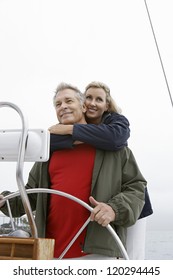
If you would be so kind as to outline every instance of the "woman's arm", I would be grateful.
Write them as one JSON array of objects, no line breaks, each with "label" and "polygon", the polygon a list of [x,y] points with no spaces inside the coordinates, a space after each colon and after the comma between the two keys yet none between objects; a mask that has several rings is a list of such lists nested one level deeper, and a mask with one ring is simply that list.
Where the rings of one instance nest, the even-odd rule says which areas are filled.
[{"label": "woman's arm", "polygon": [[[104,118],[102,123],[98,125],[92,124],[85,124],[63,125],[57,125],[53,126],[49,129],[51,133],[51,150],[56,150],[66,148],[71,148],[76,141],[84,142],[90,144],[95,147],[99,149],[114,151],[120,149],[125,146],[127,146],[127,141],[130,135],[129,121],[122,115],[115,113],[110,114],[106,114]],[[61,138],[64,134],[65,138],[63,143],[63,139]]]},{"label": "woman's arm", "polygon": [[136,222],[139,217],[144,205],[145,201],[145,190],[147,186],[147,182],[140,170],[137,163],[135,158],[131,150],[126,148],[118,152],[120,156],[119,159],[122,160],[121,166],[122,168],[122,173],[121,192],[111,197],[107,203],[109,205],[115,210],[116,216],[114,223],[116,225],[123,226],[127,227],[132,225]]},{"label": "woman's arm", "polygon": [[118,150],[125,146],[127,146],[127,141],[130,135],[129,123],[127,119],[123,116],[118,114],[111,114],[106,116],[106,117],[102,123],[98,125],[90,124],[84,125],[86,126],[79,124],[74,124],[73,133],[72,137],[73,137],[74,142],[76,140],[82,141],[80,142],[85,142],[94,146],[99,149],[114,151]]},{"label": "woman's arm", "polygon": [[[57,150],[68,149],[72,149],[74,144],[74,142],[72,138],[72,135],[63,135],[55,134],[51,133],[50,136],[50,152],[53,152]],[[63,126],[65,126],[64,124]]]}]

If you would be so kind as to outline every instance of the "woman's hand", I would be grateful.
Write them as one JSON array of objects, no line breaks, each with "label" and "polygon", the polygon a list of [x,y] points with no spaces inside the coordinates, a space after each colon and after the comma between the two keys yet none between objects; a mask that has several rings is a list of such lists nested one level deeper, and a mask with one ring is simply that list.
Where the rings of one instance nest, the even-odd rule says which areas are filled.
[{"label": "woman's hand", "polygon": [[52,126],[48,129],[50,133],[55,134],[64,135],[68,134],[72,135],[73,131],[73,125],[65,125],[61,124],[57,124]]}]

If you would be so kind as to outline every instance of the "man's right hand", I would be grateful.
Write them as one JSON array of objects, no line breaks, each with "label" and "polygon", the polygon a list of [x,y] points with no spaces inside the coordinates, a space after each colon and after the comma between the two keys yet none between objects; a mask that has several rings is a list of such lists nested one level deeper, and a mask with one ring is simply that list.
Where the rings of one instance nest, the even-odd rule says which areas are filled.
[{"label": "man's right hand", "polygon": [[0,194],[0,209],[5,203],[5,201],[3,201],[4,196]]}]

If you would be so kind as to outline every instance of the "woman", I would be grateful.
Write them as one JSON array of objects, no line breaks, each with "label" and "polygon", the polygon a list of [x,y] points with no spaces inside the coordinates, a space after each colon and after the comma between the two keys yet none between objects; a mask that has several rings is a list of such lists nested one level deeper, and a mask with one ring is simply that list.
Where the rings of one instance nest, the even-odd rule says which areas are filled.
[{"label": "woman", "polygon": [[[120,109],[113,100],[110,94],[110,89],[104,83],[96,82],[92,82],[86,86],[85,92],[86,118],[88,124],[63,125],[59,124],[50,127],[51,139],[51,152],[59,149],[68,148],[72,148],[76,144],[83,142],[90,144],[99,149],[115,151],[122,148],[122,147],[127,145],[127,141],[130,135],[129,122],[124,116],[120,114]],[[146,188],[145,199],[145,204],[141,214],[137,223],[128,229],[127,240],[127,251],[130,259],[144,259],[145,251],[145,238],[146,220],[145,218],[153,213],[147,189]],[[132,245],[135,244],[135,247]]]}]

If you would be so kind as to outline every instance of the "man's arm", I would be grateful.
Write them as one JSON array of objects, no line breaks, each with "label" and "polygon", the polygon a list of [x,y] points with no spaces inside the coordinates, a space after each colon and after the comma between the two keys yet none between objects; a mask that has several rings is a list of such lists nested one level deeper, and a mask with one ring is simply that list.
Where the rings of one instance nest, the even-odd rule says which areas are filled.
[{"label": "man's arm", "polygon": [[[13,217],[19,217],[25,214],[25,212],[22,201],[20,196],[16,197],[15,197],[9,200],[9,202],[12,214],[13,214]],[[4,197],[10,194],[12,194],[12,192],[6,191],[4,191],[0,196],[0,211],[1,211],[7,216],[9,216],[9,214],[8,210],[7,205],[3,200]]]},{"label": "man's arm", "polygon": [[125,160],[124,160],[122,172],[122,181],[121,192],[110,199],[106,204],[110,205],[116,214],[115,220],[113,223],[116,225],[123,226],[127,227],[132,225],[136,222],[140,215],[144,205],[145,201],[145,189],[147,185],[147,182],[141,173],[133,154],[130,149],[125,149],[127,157],[124,155]]},{"label": "man's arm", "polygon": [[[24,209],[22,200],[20,195],[13,198],[9,199],[9,202],[12,214],[13,214],[13,217],[19,217],[25,214],[25,209]],[[27,191],[27,189],[38,188],[38,180],[37,176],[39,176],[38,171],[39,173],[39,167],[41,163],[39,162],[37,163],[35,163],[29,173],[28,181],[25,187]],[[7,205],[3,200],[4,197],[12,193],[12,192],[8,191],[3,191],[0,195],[0,211],[1,211],[6,215],[8,216],[9,214],[8,210]],[[37,195],[38,194],[34,193],[32,194],[28,194],[28,196],[32,210],[34,211],[36,209]]]}]

